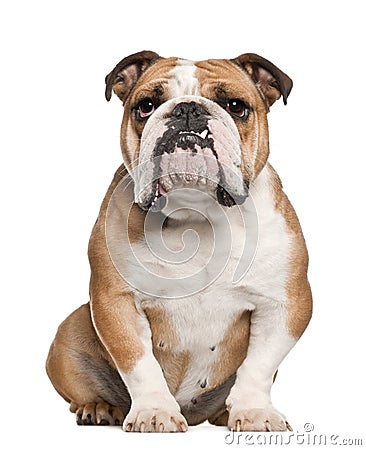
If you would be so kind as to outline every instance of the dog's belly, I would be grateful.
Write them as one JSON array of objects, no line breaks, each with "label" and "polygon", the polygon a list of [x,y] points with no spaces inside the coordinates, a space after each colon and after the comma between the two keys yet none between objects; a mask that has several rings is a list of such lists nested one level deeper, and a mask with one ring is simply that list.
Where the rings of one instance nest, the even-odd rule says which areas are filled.
[{"label": "dog's belly", "polygon": [[198,294],[194,297],[179,299],[165,299],[144,300],[140,303],[149,320],[152,333],[152,339],[154,353],[162,368],[170,389],[181,405],[194,404],[197,397],[206,392],[216,388],[227,380],[237,369],[245,358],[249,337],[250,315],[251,304],[244,301],[234,294],[230,296],[226,289],[220,289],[216,286],[204,293]]}]

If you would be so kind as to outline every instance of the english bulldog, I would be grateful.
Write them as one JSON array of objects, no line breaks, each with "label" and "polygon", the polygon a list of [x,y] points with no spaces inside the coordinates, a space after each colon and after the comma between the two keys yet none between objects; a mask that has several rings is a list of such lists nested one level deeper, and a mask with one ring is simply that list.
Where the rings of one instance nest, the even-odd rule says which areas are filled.
[{"label": "english bulldog", "polygon": [[123,58],[106,78],[106,99],[110,101],[113,91],[124,105],[120,142],[124,164],[118,169],[104,199],[90,239],[89,256],[91,268],[90,301],[77,309],[60,325],[47,358],[47,372],[56,390],[70,405],[79,425],[121,424],[125,431],[185,432],[189,426],[205,421],[237,431],[284,431],[290,428],[286,417],[272,405],[270,392],[279,365],[306,329],[312,314],[312,295],[307,277],[308,255],[298,218],[282,188],[281,180],[268,161],[269,145],[267,114],[272,104],[282,96],[285,105],[292,88],[292,80],[271,62],[255,54],[243,54],[233,60],[213,59],[197,62],[174,57],[164,58],[151,51],[143,51]]}]

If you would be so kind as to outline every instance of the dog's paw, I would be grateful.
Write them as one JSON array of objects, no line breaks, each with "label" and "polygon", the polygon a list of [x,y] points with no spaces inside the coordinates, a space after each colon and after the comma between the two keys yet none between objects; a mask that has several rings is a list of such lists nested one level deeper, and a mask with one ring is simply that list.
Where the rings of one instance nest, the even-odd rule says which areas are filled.
[{"label": "dog's paw", "polygon": [[121,411],[118,407],[112,406],[106,403],[89,403],[85,405],[77,407],[75,411],[78,426],[79,425],[122,425],[124,417]]},{"label": "dog's paw", "polygon": [[234,431],[264,431],[277,432],[286,431],[287,429],[292,430],[285,417],[275,409],[273,407],[244,409],[233,406],[229,413],[228,427]]},{"label": "dog's paw", "polygon": [[134,408],[132,407],[123,424],[123,429],[128,432],[186,432],[188,428],[186,420],[180,412],[176,410],[165,410],[158,408]]}]

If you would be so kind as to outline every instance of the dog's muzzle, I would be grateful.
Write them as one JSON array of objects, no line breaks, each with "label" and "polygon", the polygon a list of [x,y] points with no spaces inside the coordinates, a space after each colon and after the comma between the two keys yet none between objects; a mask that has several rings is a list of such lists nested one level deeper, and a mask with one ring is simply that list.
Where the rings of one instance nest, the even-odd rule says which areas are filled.
[{"label": "dog's muzzle", "polygon": [[[135,182],[135,198],[140,207],[146,210],[153,208],[161,207],[162,199],[167,193],[180,188],[204,191],[216,196],[217,201],[222,205],[227,207],[243,203],[248,195],[248,187],[244,181],[241,171],[241,144],[239,134],[231,117],[216,104],[201,97],[199,101],[169,101],[158,108],[146,125],[142,137],[141,143],[139,164],[133,177]],[[196,198],[192,190],[192,201]],[[167,109],[171,111],[168,116]]]}]

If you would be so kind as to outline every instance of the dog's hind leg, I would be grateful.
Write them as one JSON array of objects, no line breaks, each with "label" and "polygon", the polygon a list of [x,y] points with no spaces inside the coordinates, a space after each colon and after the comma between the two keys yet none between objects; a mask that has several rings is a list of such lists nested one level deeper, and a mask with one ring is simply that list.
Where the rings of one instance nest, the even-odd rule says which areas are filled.
[{"label": "dog's hind leg", "polygon": [[89,303],[82,306],[71,314],[60,326],[50,349],[46,365],[46,369],[49,377],[56,390],[64,399],[70,403],[70,411],[76,413],[78,424],[83,425],[100,424],[122,425],[124,417],[130,409],[130,397],[124,384],[107,352],[98,339],[91,321]]}]

